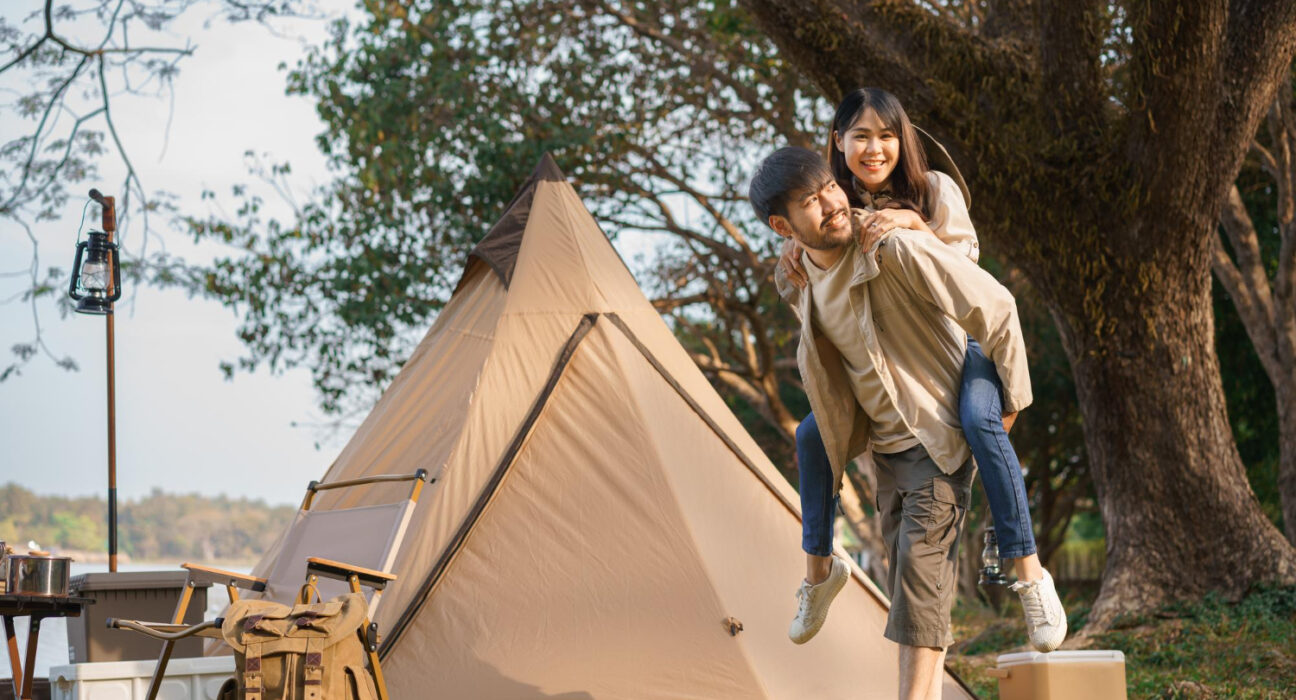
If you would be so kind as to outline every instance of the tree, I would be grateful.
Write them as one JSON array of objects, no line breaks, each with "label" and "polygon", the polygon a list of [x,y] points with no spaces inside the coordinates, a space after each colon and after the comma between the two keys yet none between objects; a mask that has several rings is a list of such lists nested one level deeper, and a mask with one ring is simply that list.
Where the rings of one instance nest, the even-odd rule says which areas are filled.
[{"label": "tree", "polygon": [[1212,264],[1213,271],[1233,303],[1275,394],[1279,443],[1278,486],[1287,538],[1296,545],[1296,373],[1292,372],[1296,364],[1296,118],[1292,80],[1287,80],[1269,109],[1265,127],[1251,144],[1259,169],[1270,180],[1263,186],[1276,206],[1276,216],[1264,217],[1265,229],[1259,231],[1237,184],[1229,188]]},{"label": "tree", "polygon": [[1108,536],[1107,571],[1090,619],[1096,629],[1111,623],[1119,613],[1148,609],[1175,598],[1216,589],[1237,596],[1257,581],[1296,581],[1296,552],[1258,509],[1229,429],[1213,335],[1209,285],[1217,221],[1248,144],[1296,53],[1296,5],[1282,1],[1149,2],[1112,5],[1095,1],[1006,0],[963,5],[903,1],[743,0],[760,26],[807,78],[833,98],[860,84],[881,85],[901,95],[914,118],[932,130],[971,168],[970,181],[986,205],[981,216],[986,240],[1026,273],[1047,304],[1059,328],[1076,380],[1092,473]]}]

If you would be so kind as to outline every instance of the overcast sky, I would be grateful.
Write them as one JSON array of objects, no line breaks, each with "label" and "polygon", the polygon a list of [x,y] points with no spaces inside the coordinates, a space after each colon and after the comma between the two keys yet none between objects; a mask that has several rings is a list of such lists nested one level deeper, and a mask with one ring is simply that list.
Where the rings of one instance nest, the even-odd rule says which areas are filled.
[{"label": "overcast sky", "polygon": [[[277,503],[297,502],[306,483],[322,474],[348,437],[293,423],[318,424],[321,418],[307,371],[239,373],[232,382],[223,380],[218,363],[240,356],[235,314],[215,303],[190,299],[180,292],[139,289],[133,305],[119,304],[116,318],[118,481],[120,498],[136,498],[153,490],[256,497]],[[188,37],[199,49],[183,62],[175,86],[173,115],[169,97],[116,96],[113,116],[146,190],[172,190],[185,210],[204,216],[209,205],[198,198],[205,187],[227,196],[231,184],[250,181],[243,155],[248,149],[293,163],[293,188],[302,193],[330,179],[312,139],[324,129],[308,98],[284,96],[285,72],[276,68],[282,62],[292,66],[303,53],[304,42],[319,44],[327,27],[321,20],[280,22],[273,33],[253,23],[229,24],[218,20],[205,27],[211,8],[200,6],[176,23],[166,45],[183,46]],[[52,300],[37,306],[46,342],[57,356],[72,355],[81,370],[69,373],[41,356],[0,386],[0,484],[12,481],[43,494],[102,494],[106,489],[106,397],[104,319],[76,314],[60,320]],[[71,267],[83,198],[69,203],[63,220],[35,228],[41,266]],[[11,363],[10,347],[35,336],[31,304],[11,301],[0,306],[0,368]],[[0,273],[27,268],[33,248],[24,231],[0,220]],[[120,197],[122,169],[111,156],[103,158],[98,189]],[[168,251],[195,258],[213,255],[162,227]],[[30,125],[6,111],[0,119],[0,135],[6,141]],[[23,289],[24,277],[0,277],[0,300]],[[7,2],[0,12],[13,23],[40,3],[24,0],[25,10]],[[320,2],[325,13],[336,17],[353,2]],[[23,86],[10,80],[0,84],[8,103]]]}]

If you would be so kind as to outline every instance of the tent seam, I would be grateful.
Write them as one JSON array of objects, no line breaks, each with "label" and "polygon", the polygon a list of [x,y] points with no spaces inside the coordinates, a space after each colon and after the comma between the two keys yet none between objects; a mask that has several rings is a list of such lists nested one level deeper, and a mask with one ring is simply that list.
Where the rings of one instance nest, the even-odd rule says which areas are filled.
[{"label": "tent seam", "polygon": [[511,471],[558,383],[579,346],[597,322],[598,313],[584,315],[557,358],[544,387],[540,391],[514,437],[510,442],[491,476],[454,535],[444,548],[411,602],[383,641],[379,651],[380,659],[385,659],[413,620],[427,603],[439,582],[480,521],[489,503],[500,488],[507,474]]}]

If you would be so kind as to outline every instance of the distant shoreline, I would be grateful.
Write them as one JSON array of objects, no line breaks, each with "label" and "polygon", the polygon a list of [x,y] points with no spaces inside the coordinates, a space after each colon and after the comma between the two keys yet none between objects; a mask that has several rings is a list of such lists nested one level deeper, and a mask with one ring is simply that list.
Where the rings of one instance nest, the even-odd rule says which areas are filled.
[{"label": "distant shoreline", "polygon": [[[184,563],[199,563],[205,566],[235,570],[249,570],[258,563],[259,558],[224,559],[218,558],[210,560],[194,559],[172,561],[153,559],[142,559],[137,561],[128,555],[118,553],[118,566],[139,570],[143,567],[160,570],[177,569]],[[93,565],[106,567],[109,559],[108,554],[104,552],[62,549],[53,548],[48,552],[54,556],[66,556],[71,558],[74,565]],[[14,555],[26,555],[33,551],[27,548],[10,545]]]}]

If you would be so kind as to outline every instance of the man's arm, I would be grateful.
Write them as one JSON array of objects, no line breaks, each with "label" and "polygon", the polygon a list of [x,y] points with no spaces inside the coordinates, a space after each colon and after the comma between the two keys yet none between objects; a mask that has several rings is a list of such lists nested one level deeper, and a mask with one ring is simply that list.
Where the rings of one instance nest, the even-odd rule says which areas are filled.
[{"label": "man's arm", "polygon": [[887,246],[891,251],[883,260],[895,265],[917,294],[932,303],[981,343],[986,355],[995,363],[1004,388],[1004,413],[1015,413],[1030,404],[1033,399],[1025,346],[1014,298],[999,282],[958,251],[925,234],[891,236]]}]

